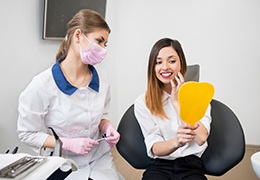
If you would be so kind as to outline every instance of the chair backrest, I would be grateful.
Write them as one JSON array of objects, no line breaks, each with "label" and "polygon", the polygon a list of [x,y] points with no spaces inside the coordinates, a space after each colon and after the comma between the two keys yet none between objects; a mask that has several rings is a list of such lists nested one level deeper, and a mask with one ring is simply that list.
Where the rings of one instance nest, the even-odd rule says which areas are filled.
[{"label": "chair backrest", "polygon": [[238,119],[231,109],[224,104],[216,100],[212,100],[211,105],[211,114],[212,118],[211,129],[210,134],[208,138],[208,146],[205,152],[203,153],[202,158],[204,165],[205,170],[207,174],[212,175],[218,176],[222,175],[228,171],[236,165],[243,159],[245,151],[245,142],[244,133],[241,125]]},{"label": "chair backrest", "polygon": [[132,166],[137,169],[146,169],[150,162],[150,158],[147,156],[145,143],[144,142],[144,138],[139,124],[134,114],[134,104],[132,104],[127,110],[124,114],[118,126],[118,131],[120,134],[120,139],[116,146],[118,151],[127,162]]},{"label": "chair backrest", "polygon": [[[245,142],[243,130],[239,121],[236,116],[229,107],[218,101],[213,99],[211,103],[212,108],[211,111],[212,120],[211,127],[211,131],[208,140],[208,147],[204,153],[202,159],[204,166],[205,170],[205,174],[218,176],[222,175],[228,171],[242,160],[244,156],[245,148]],[[132,166],[137,169],[146,169],[150,162],[150,159],[147,155],[146,151],[146,147],[144,143],[144,138],[141,129],[137,120],[134,114],[134,105],[131,105],[127,110],[121,119],[118,127],[118,131],[121,135],[120,140],[116,146],[118,151],[123,158]]]},{"label": "chair backrest", "polygon": [[185,74],[185,82],[190,81],[197,81],[198,83],[199,79],[200,71],[200,66],[197,64],[193,64],[195,65],[189,65],[187,66],[187,70]]}]

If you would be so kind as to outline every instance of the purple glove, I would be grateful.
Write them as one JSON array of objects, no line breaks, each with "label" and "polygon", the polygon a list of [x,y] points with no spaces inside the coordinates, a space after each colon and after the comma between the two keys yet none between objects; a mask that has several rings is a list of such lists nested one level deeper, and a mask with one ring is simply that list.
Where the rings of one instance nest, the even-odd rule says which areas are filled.
[{"label": "purple glove", "polygon": [[77,154],[86,154],[91,150],[94,145],[96,145],[100,144],[96,141],[92,139],[88,138],[60,138],[63,144],[62,147],[62,149],[67,150],[73,152]]},{"label": "purple glove", "polygon": [[105,123],[103,126],[101,131],[105,134],[106,134],[106,139],[105,137],[106,142],[111,146],[109,147],[112,147],[116,145],[120,138],[120,134],[115,130],[111,124],[112,123]]}]

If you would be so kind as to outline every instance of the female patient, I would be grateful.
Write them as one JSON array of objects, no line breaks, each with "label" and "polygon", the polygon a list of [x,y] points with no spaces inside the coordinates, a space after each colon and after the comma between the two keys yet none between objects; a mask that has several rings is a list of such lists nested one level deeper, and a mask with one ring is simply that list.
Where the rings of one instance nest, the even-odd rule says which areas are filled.
[{"label": "female patient", "polygon": [[148,69],[148,85],[146,93],[143,94],[138,97],[135,102],[135,114],[141,127],[145,140],[148,155],[153,159],[150,165],[143,174],[143,179],[152,180],[162,180],[166,179],[179,180],[202,180],[207,179],[204,174],[202,162],[200,158],[207,146],[207,139],[209,134],[211,121],[210,112],[210,105],[204,117],[192,127],[192,126],[183,122],[179,115],[180,109],[178,99],[178,91],[180,87],[184,82],[184,77],[187,67],[186,60],[181,45],[178,41],[167,38],[164,38],[157,41],[154,45],[150,53]]},{"label": "female patient", "polygon": [[[53,148],[55,144],[55,140],[50,131],[46,133],[40,130],[42,122],[48,130],[49,126],[55,130],[63,143],[62,149],[62,153],[64,157],[74,160],[78,164],[79,169],[69,175],[68,179],[109,179],[114,180],[119,178],[116,171],[110,151],[110,147],[114,146],[118,141],[120,137],[119,133],[113,128],[108,118],[108,113],[110,101],[110,88],[107,76],[102,70],[93,66],[102,61],[106,54],[106,45],[110,31],[110,28],[103,18],[97,12],[87,9],[83,9],[76,14],[67,25],[67,36],[62,43],[58,52],[56,64],[36,76],[21,94],[19,100],[18,133],[20,140],[33,147],[38,149],[41,147]],[[98,142],[104,132],[108,137]]]}]

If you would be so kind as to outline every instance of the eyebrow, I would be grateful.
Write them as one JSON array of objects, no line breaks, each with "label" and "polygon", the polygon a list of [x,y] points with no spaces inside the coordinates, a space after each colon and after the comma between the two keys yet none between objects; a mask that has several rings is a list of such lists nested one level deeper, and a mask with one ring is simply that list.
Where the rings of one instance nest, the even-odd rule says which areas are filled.
[{"label": "eyebrow", "polygon": [[103,42],[104,40],[105,42],[105,38],[101,35],[97,37],[96,38],[96,39],[101,38]]},{"label": "eyebrow", "polygon": [[[173,55],[171,55],[166,58],[168,59],[173,58],[177,58],[177,56]],[[158,55],[156,59],[162,59],[162,57],[158,57]]]},{"label": "eyebrow", "polygon": [[170,55],[170,56],[167,57],[169,58],[176,58],[178,57],[174,55]]}]

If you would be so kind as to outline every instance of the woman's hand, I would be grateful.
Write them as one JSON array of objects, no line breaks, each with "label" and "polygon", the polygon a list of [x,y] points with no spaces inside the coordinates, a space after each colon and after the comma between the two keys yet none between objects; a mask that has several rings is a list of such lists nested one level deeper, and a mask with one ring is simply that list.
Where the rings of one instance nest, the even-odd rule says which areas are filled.
[{"label": "woman's hand", "polygon": [[175,146],[180,147],[181,147],[185,145],[187,143],[192,141],[196,138],[196,134],[195,130],[199,127],[199,124],[196,124],[194,127],[188,124],[183,124],[185,125],[181,125],[178,129],[177,134],[177,145]]},{"label": "woman's hand", "polygon": [[178,92],[181,86],[184,82],[184,78],[182,74],[179,71],[178,73],[175,77],[175,79],[173,79],[170,81],[172,89],[171,92],[171,102],[177,114],[180,115],[180,108],[178,98]]},{"label": "woman's hand", "polygon": [[171,94],[171,100],[173,104],[175,102],[178,101],[178,92],[181,86],[184,82],[184,78],[182,74],[179,71],[178,74],[174,77],[175,78],[171,80],[172,91]]},{"label": "woman's hand", "polygon": [[171,82],[170,80],[172,89],[171,94],[171,99],[172,103],[176,103],[174,102],[178,101],[178,92],[180,87],[184,82],[184,78],[183,76],[179,71],[173,80],[172,78]]},{"label": "woman's hand", "polygon": [[108,122],[104,124],[101,131],[105,134],[106,134],[106,138],[105,139],[107,143],[108,143],[110,147],[112,147],[116,145],[120,138],[120,134],[115,130],[110,122]]},{"label": "woman's hand", "polygon": [[165,156],[169,155],[175,151],[179,148],[185,145],[185,144],[194,140],[196,140],[197,134],[195,131],[198,129],[199,125],[200,124],[196,124],[193,128],[191,125],[185,124],[180,126],[179,126],[176,137],[173,138],[166,141],[161,141],[155,142],[153,146],[152,147],[152,151],[155,156]]},{"label": "woman's hand", "polygon": [[63,144],[62,147],[62,149],[67,150],[73,152],[77,154],[85,154],[89,153],[94,145],[98,145],[99,143],[95,140],[88,138],[60,138]]}]

